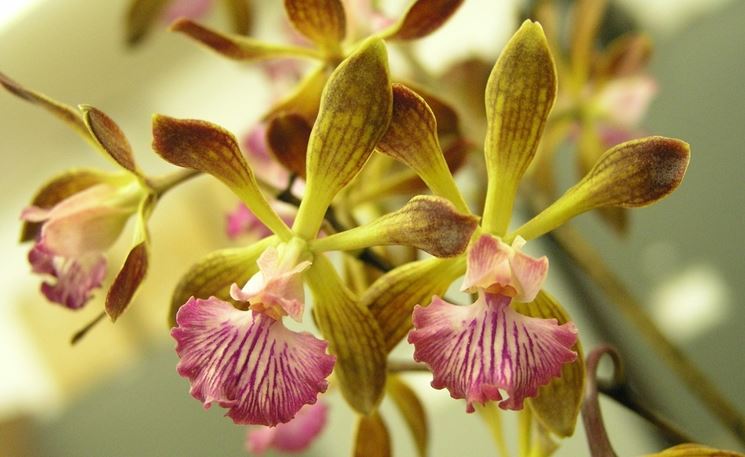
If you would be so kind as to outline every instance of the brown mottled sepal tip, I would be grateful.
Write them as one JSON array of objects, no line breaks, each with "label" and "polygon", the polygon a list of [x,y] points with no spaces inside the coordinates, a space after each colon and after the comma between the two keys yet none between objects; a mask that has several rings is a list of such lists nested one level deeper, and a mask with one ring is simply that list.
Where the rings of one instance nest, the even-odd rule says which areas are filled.
[{"label": "brown mottled sepal tip", "polygon": [[79,109],[83,112],[84,120],[86,125],[97,142],[103,149],[114,161],[125,169],[135,174],[139,174],[134,159],[133,151],[129,142],[120,127],[106,114],[94,107],[87,105],[80,105]]},{"label": "brown mottled sepal tip", "polygon": [[282,113],[270,120],[268,124],[266,134],[267,144],[270,150],[278,161],[287,169],[298,176],[305,178],[306,170],[306,156],[311,127],[302,115],[292,113]]},{"label": "brown mottled sepal tip", "polygon": [[346,15],[342,2],[338,0],[284,0],[284,6],[291,24],[300,33],[320,46],[331,46],[338,45],[344,38],[346,34]]},{"label": "brown mottled sepal tip", "polygon": [[144,279],[147,272],[149,263],[147,242],[142,241],[131,249],[122,268],[117,275],[107,294],[105,306],[106,313],[108,314],[112,321],[116,321],[125,310],[133,298],[139,286]]},{"label": "brown mottled sepal tip", "polygon": [[574,188],[588,193],[588,203],[593,207],[607,206],[632,207],[640,207],[649,205],[665,197],[678,187],[684,177],[690,158],[690,146],[681,140],[656,136],[623,143],[607,151],[598,161],[590,172]]},{"label": "brown mottled sepal tip", "polygon": [[457,10],[463,2],[463,0],[416,0],[409,8],[400,21],[394,25],[388,36],[390,39],[405,40],[413,40],[425,37],[440,28]]}]

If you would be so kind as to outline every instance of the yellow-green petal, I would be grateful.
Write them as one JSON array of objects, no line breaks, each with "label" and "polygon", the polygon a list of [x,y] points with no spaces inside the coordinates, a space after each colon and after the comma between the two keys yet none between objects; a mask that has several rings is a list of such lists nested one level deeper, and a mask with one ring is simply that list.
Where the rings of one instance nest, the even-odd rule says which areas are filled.
[{"label": "yellow-green petal", "polygon": [[535,154],[549,113],[555,101],[557,84],[555,64],[541,26],[526,20],[504,48],[488,80],[485,97],[487,122],[487,132],[485,142],[485,155],[488,178],[487,194],[482,225],[485,230],[500,236],[508,229],[516,192],[521,179]]},{"label": "yellow-green petal", "polygon": [[445,199],[433,196],[418,196],[413,198],[399,210],[385,215],[368,224],[316,240],[311,243],[311,249],[318,252],[332,250],[355,250],[377,245],[398,245],[411,246],[425,251],[437,257],[453,257],[464,252],[472,235],[478,224],[478,218],[472,215],[458,212],[452,203]]},{"label": "yellow-green petal", "polygon": [[213,175],[229,187],[247,206],[259,220],[282,239],[290,239],[291,231],[271,207],[258,187],[255,177],[242,152],[235,137],[228,131],[214,124],[197,120],[181,120],[156,114],[153,118],[153,149],[165,160],[176,165],[201,171]]},{"label": "yellow-green petal", "polygon": [[462,212],[468,212],[468,208],[453,179],[439,144],[437,122],[433,112],[423,98],[413,91],[402,84],[393,84],[393,106],[391,122],[385,134],[376,147],[378,151],[402,162],[414,170],[434,193],[450,200]]},{"label": "yellow-green petal", "polygon": [[323,336],[329,343],[329,352],[337,357],[334,373],[343,395],[352,408],[361,414],[368,415],[374,412],[378,405],[384,392],[386,373],[386,353],[383,337],[379,326],[368,308],[362,305],[356,296],[344,285],[328,259],[322,254],[316,254],[312,266],[304,273],[314,297],[313,312],[314,319]]},{"label": "yellow-green petal", "polygon": [[649,454],[645,457],[745,457],[745,454],[737,452],[711,448],[700,444],[687,443],[674,446],[659,453]]},{"label": "yellow-green petal", "polygon": [[232,301],[229,293],[231,285],[235,283],[241,287],[259,270],[256,262],[258,258],[267,247],[278,243],[277,237],[269,237],[246,247],[224,249],[212,252],[192,266],[180,280],[172,295],[168,318],[169,327],[176,327],[176,314],[179,308],[191,297],[206,299],[212,296],[228,301]]},{"label": "yellow-green petal", "polygon": [[416,304],[424,306],[429,304],[433,295],[441,296],[445,293],[452,282],[465,272],[465,260],[462,256],[454,259],[429,259],[408,263],[394,269],[377,279],[361,297],[362,304],[369,308],[377,321],[384,336],[386,348],[389,352],[400,342],[412,327],[411,315]]},{"label": "yellow-green petal", "polygon": [[376,412],[368,416],[359,416],[357,425],[353,455],[355,457],[391,457],[392,453],[389,433],[380,413]]},{"label": "yellow-green petal", "polygon": [[332,73],[323,93],[319,113],[311,133],[307,154],[306,191],[296,219],[294,229],[300,235],[308,239],[314,238],[321,224],[326,210],[336,194],[358,174],[372,153],[375,146],[386,130],[391,119],[392,96],[386,49],[381,39],[373,38],[367,40]]},{"label": "yellow-green petal", "polygon": [[[583,396],[585,372],[584,361],[581,345],[579,339],[572,349],[577,353],[577,361],[563,365],[560,376],[541,388],[537,397],[528,399],[529,406],[540,423],[553,433],[561,437],[567,437],[573,434],[576,424]],[[544,319],[556,319],[560,325],[570,321],[569,316],[560,304],[548,293],[541,291],[532,303],[519,303],[513,304],[521,314]]]},{"label": "yellow-green petal", "polygon": [[416,393],[399,375],[389,373],[387,381],[386,388],[387,393],[393,401],[403,418],[412,436],[419,457],[426,457],[428,453],[429,430],[427,416],[423,405]]},{"label": "yellow-green petal", "polygon": [[141,42],[147,34],[154,21],[156,21],[167,4],[169,0],[132,0],[128,9],[125,22],[126,43],[130,45],[135,45]]},{"label": "yellow-green petal", "polygon": [[509,240],[518,234],[527,240],[535,238],[557,227],[577,215],[595,208],[606,207],[621,207],[626,208],[647,206],[669,195],[682,181],[690,159],[690,149],[688,144],[680,140],[663,137],[649,137],[620,144],[607,151],[597,162],[591,171],[580,181],[555,202],[510,235]]}]

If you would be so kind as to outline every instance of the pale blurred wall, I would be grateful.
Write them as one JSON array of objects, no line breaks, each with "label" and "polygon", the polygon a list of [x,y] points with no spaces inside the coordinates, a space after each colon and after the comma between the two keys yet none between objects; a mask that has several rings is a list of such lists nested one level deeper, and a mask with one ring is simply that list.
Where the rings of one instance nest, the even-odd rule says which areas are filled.
[{"label": "pale blurred wall", "polygon": [[[175,374],[176,359],[163,324],[165,306],[172,286],[191,261],[213,248],[228,244],[221,227],[223,212],[233,204],[227,193],[202,178],[163,200],[152,222],[155,242],[152,275],[132,309],[115,327],[107,324],[93,331],[78,348],[69,348],[66,338],[102,306],[93,301],[84,313],[71,313],[46,305],[36,292],[39,280],[28,275],[24,247],[16,246],[17,215],[41,181],[68,166],[109,166],[63,126],[35,108],[0,93],[0,148],[7,173],[0,182],[3,244],[5,251],[0,286],[10,297],[0,305],[0,365],[13,368],[0,384],[0,415],[43,413],[42,427],[31,431],[39,455],[241,455],[243,430],[222,417],[218,407],[206,414],[187,393],[187,383]],[[744,410],[741,387],[745,384],[745,365],[726,348],[742,347],[744,326],[741,309],[744,235],[735,228],[743,227],[742,158],[737,152],[744,145],[742,80],[745,4],[737,3],[689,26],[689,30],[668,29],[653,65],[663,90],[647,123],[652,132],[685,138],[693,144],[694,156],[687,181],[675,196],[652,209],[639,211],[632,235],[624,244],[599,234],[597,240],[640,295],[647,300],[654,296],[653,281],[673,278],[688,266],[704,262],[725,285],[724,319],[680,342]],[[257,72],[210,55],[180,37],[160,33],[138,52],[124,52],[119,24],[125,1],[97,2],[70,0],[64,2],[50,1],[0,31],[0,69],[23,83],[72,104],[89,103],[101,108],[118,121],[130,138],[142,167],[153,173],[169,170],[149,150],[149,114],[155,112],[210,120],[240,134],[268,102]],[[477,417],[463,414],[461,404],[427,388],[427,375],[415,379],[425,392],[432,416],[435,456],[492,455],[491,441]],[[728,441],[653,358],[633,362],[637,371],[655,373],[647,379],[661,399],[673,397],[674,414],[701,438]],[[643,432],[645,425],[608,402],[608,414],[621,455],[636,455],[654,450],[656,445]],[[314,448],[316,455],[346,455],[351,436],[351,417],[336,395],[332,399],[332,427]],[[395,414],[389,414],[399,456],[412,454]],[[481,6],[494,7],[489,1],[469,1],[458,26],[469,28]],[[587,454],[581,432],[559,455],[568,457]],[[576,298],[563,289],[558,270],[550,286],[571,309]],[[597,228],[588,216],[581,221],[584,228]],[[437,44],[426,43],[425,52],[436,52]],[[123,255],[126,238],[112,258]],[[501,17],[506,18],[507,4],[500,4]]]}]

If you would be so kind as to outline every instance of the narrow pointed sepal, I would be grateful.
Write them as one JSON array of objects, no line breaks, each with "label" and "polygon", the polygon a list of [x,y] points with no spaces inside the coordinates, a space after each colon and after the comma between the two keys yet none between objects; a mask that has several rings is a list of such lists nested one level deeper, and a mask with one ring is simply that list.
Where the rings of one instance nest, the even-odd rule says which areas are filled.
[{"label": "narrow pointed sepal", "polygon": [[152,25],[158,18],[168,4],[169,0],[131,0],[125,19],[125,26],[126,40],[128,45],[133,46],[139,44],[147,35]]},{"label": "narrow pointed sepal", "polygon": [[271,207],[260,190],[253,173],[242,152],[235,137],[229,132],[214,124],[197,120],[182,120],[156,114],[153,119],[153,149],[165,160],[175,165],[208,173],[219,179],[230,188],[269,229],[282,238],[289,238],[291,234],[287,226]]},{"label": "narrow pointed sepal", "polygon": [[40,93],[27,88],[0,72],[0,85],[14,95],[24,100],[40,107],[52,114],[70,126],[85,139],[88,141],[93,141],[79,111],[72,107],[54,100]]},{"label": "narrow pointed sepal", "polygon": [[191,386],[190,393],[208,408],[214,401],[228,410],[227,414],[236,424],[257,424],[271,426],[290,421],[304,405],[315,403],[319,393],[325,392],[328,385],[326,379],[334,367],[334,357],[326,354],[327,343],[306,332],[294,332],[285,328],[282,323],[263,314],[238,310],[229,303],[213,297],[205,300],[191,298],[179,311],[177,317],[178,326],[171,333],[177,343],[176,351],[181,359],[177,367],[180,375],[189,379]]},{"label": "narrow pointed sepal", "polygon": [[[559,377],[553,379],[546,385],[540,388],[537,397],[529,399],[528,402],[537,420],[552,433],[560,437],[568,437],[573,435],[582,402],[584,390],[585,368],[582,347],[578,338],[576,343],[571,349],[577,353],[577,359],[573,362],[564,364]],[[531,303],[520,303],[515,305],[515,309],[521,314],[535,318],[546,319],[555,319],[561,326],[571,321],[569,315],[555,299],[545,291],[541,291]]]},{"label": "narrow pointed sepal", "polygon": [[690,149],[688,144],[680,140],[663,137],[649,137],[623,143],[612,148],[600,157],[595,165],[586,176],[549,207],[514,232],[526,239],[535,238],[559,226],[572,217],[595,208],[610,207],[621,207],[626,208],[647,206],[667,196],[679,186],[685,174],[690,158]]},{"label": "narrow pointed sepal", "polygon": [[487,131],[485,142],[485,154],[489,185],[487,191],[483,224],[486,231],[498,234],[504,233],[509,223],[515,196],[520,181],[536,152],[547,118],[556,98],[557,84],[555,64],[541,26],[526,20],[506,45],[492,71],[487,84],[485,98],[486,105]]},{"label": "narrow pointed sepal", "polygon": [[340,0],[284,0],[285,9],[292,25],[297,31],[321,47],[333,49],[339,46],[346,34],[346,17],[343,5]]},{"label": "narrow pointed sepal", "polygon": [[139,176],[140,174],[135,162],[133,152],[130,144],[120,127],[106,114],[94,107],[87,105],[80,105],[85,124],[90,131],[93,137],[100,146],[104,152],[120,166],[130,172]]},{"label": "narrow pointed sepal", "polygon": [[418,261],[407,263],[388,272],[376,280],[363,294],[361,298],[363,305],[369,308],[379,325],[384,336],[387,353],[391,351],[408,333],[412,325],[411,318],[412,312],[416,305],[428,303],[433,295],[443,295],[450,285],[458,276],[462,275],[464,269],[458,259],[426,259]]},{"label": "narrow pointed sepal", "polygon": [[381,34],[388,39],[397,40],[413,40],[422,38],[434,32],[442,26],[457,10],[463,2],[463,0],[415,0],[401,18],[398,22]]},{"label": "narrow pointed sepal", "polygon": [[310,269],[306,271],[305,275],[314,296],[313,314],[314,319],[323,336],[329,343],[329,350],[337,359],[334,374],[343,395],[352,408],[364,415],[371,414],[377,407],[384,392],[386,373],[386,356],[385,345],[380,328],[369,310],[361,304],[355,295],[345,287],[330,262],[321,254],[317,254]]},{"label": "narrow pointed sepal", "polygon": [[131,249],[121,269],[110,287],[106,298],[105,309],[112,321],[116,321],[130,303],[141,283],[144,279],[148,269],[149,262],[148,247],[146,242],[142,241]]},{"label": "narrow pointed sepal", "polygon": [[428,196],[418,196],[413,198],[399,210],[385,215],[368,224],[322,238],[312,242],[313,249],[318,251],[335,250],[354,250],[377,245],[398,245],[411,246],[425,251],[437,257],[453,257],[464,252],[472,235],[478,224],[478,217],[458,212],[452,203],[440,197]]},{"label": "narrow pointed sepal", "polygon": [[414,390],[400,376],[390,373],[387,378],[386,391],[396,406],[404,420],[416,446],[418,457],[424,457],[430,454],[428,452],[429,444],[429,426],[424,405]]},{"label": "narrow pointed sepal", "polygon": [[[437,389],[447,388],[453,398],[466,398],[468,412],[474,412],[474,403],[484,403],[488,401],[500,401],[499,406],[503,409],[520,410],[526,398],[537,396],[539,388],[560,374],[562,365],[576,360],[576,353],[571,350],[577,339],[576,329],[572,323],[558,325],[555,319],[537,319],[520,314],[510,307],[510,297],[482,293],[475,303],[469,306],[452,305],[435,296],[428,307],[416,307],[413,313],[414,330],[410,332],[408,339],[415,347],[414,359],[430,366],[434,375],[432,386]],[[506,392],[509,398],[504,399],[499,390]]]},{"label": "narrow pointed sepal", "polygon": [[386,48],[381,39],[372,38],[362,43],[356,51],[341,63],[331,75],[323,93],[319,113],[311,133],[308,147],[306,180],[307,184],[305,195],[295,225],[301,235],[307,238],[314,237],[320,225],[327,208],[336,194],[358,174],[372,153],[375,146],[386,130],[391,119],[392,96]]},{"label": "narrow pointed sepal", "polygon": [[[454,181],[438,141],[438,123],[432,110],[421,96],[402,84],[392,84],[393,104],[391,123],[377,146],[378,151],[404,163],[417,173],[435,194],[449,199],[462,211],[467,211],[467,206]],[[457,130],[457,119],[454,123]]]},{"label": "narrow pointed sepal", "polygon": [[171,30],[185,35],[223,56],[233,60],[246,61],[254,61],[286,57],[315,58],[320,57],[317,52],[313,49],[267,43],[251,38],[240,35],[222,33],[187,19],[180,19],[171,24]]}]

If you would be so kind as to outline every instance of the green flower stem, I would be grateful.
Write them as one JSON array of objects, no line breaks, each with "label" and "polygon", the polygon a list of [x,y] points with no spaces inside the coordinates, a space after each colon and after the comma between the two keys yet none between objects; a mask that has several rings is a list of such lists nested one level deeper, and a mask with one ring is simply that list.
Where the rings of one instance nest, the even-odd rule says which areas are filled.
[{"label": "green flower stem", "polygon": [[165,176],[154,178],[149,178],[148,183],[158,197],[160,197],[173,188],[185,182],[194,177],[198,176],[203,173],[197,170],[189,169],[183,169]]},{"label": "green flower stem", "polygon": [[646,312],[638,299],[631,294],[621,281],[610,269],[595,249],[581,237],[577,231],[567,225],[554,230],[550,235],[557,244],[593,282],[597,284],[610,299],[616,303],[624,314],[638,329],[658,354],[712,413],[737,437],[740,442],[745,443],[745,417],[737,411],[700,369],[677,347],[663,334]]}]

